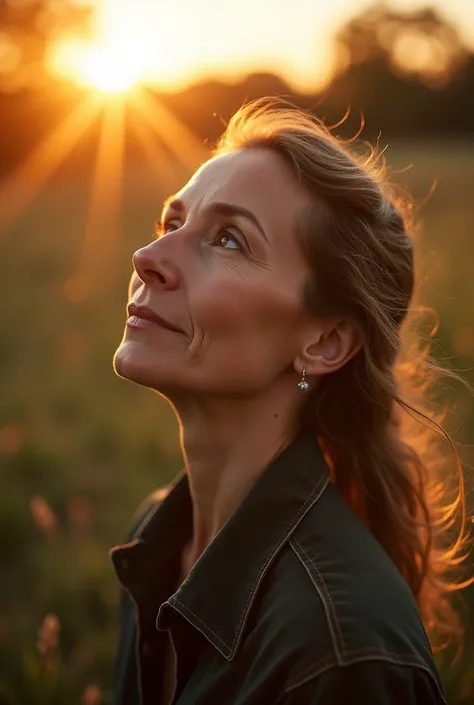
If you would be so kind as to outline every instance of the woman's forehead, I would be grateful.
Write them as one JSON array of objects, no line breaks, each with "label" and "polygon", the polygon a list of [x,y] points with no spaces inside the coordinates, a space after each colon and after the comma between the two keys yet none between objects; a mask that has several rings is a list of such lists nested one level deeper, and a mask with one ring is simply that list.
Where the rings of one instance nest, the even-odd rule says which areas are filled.
[{"label": "woman's forehead", "polygon": [[213,158],[204,164],[178,193],[179,198],[185,201],[229,201],[246,208],[258,210],[261,217],[267,211],[269,219],[273,216],[278,219],[284,218],[287,224],[289,220],[294,221],[295,214],[312,202],[311,196],[298,182],[292,170],[283,157],[267,148],[255,148],[238,149]]}]

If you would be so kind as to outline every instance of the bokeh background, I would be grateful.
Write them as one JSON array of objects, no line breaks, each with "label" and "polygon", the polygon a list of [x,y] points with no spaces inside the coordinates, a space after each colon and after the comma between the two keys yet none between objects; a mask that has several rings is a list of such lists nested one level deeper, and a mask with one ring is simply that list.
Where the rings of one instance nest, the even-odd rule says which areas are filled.
[{"label": "bokeh background", "polygon": [[[439,321],[432,353],[474,384],[474,4],[469,0],[396,1],[376,4],[362,0],[292,0],[167,0],[90,0],[0,0],[0,565],[0,705],[96,705],[110,703],[118,593],[107,550],[124,539],[133,512],[149,492],[171,479],[181,467],[176,421],[163,399],[116,378],[110,363],[123,331],[132,252],[150,239],[163,198],[181,185],[204,159],[229,117],[244,101],[264,95],[283,96],[323,118],[341,138],[367,140],[383,151],[392,180],[412,194],[419,220],[420,300],[436,310]],[[466,641],[462,657],[451,666],[451,651],[438,657],[449,700],[454,705],[474,703],[473,593],[462,593]],[[453,406],[446,423],[463,449],[469,495],[474,442],[473,399],[461,385],[450,384],[448,397]]]}]

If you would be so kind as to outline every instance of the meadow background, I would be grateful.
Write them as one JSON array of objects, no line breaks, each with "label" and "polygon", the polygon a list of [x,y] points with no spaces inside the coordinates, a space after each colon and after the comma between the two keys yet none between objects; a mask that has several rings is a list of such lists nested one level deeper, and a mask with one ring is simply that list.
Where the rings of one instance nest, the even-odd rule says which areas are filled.
[{"label": "meadow background", "polygon": [[[124,539],[134,511],[149,492],[172,479],[181,466],[176,421],[165,402],[149,391],[129,384],[113,375],[112,358],[123,331],[132,252],[149,240],[163,199],[188,178],[235,109],[247,99],[269,94],[284,96],[335,124],[351,106],[350,116],[334,131],[347,139],[360,128],[360,110],[366,118],[361,138],[380,145],[393,180],[412,193],[419,216],[420,301],[436,310],[439,322],[432,351],[474,385],[474,56],[460,34],[436,9],[398,11],[381,4],[348,18],[334,41],[339,43],[341,62],[322,91],[298,91],[275,73],[254,71],[233,81],[204,79],[175,90],[146,89],[139,111],[125,98],[107,97],[95,121],[87,122],[46,179],[41,171],[55,151],[49,136],[88,99],[90,90],[51,76],[44,66],[44,49],[51,38],[33,22],[38,6],[46,13],[48,2],[0,2],[0,30],[20,43],[23,55],[9,71],[0,69],[0,226],[0,376],[0,705],[95,705],[110,703],[119,591],[107,551]],[[438,656],[450,704],[474,703],[473,591],[463,592],[466,645],[461,659],[451,666],[452,652]],[[471,514],[474,419],[473,399],[462,386],[450,382],[447,387],[453,407],[446,424],[462,447]],[[406,36],[416,31],[436,48],[431,60],[420,68],[394,62],[395,36]],[[84,4],[75,9],[68,22],[83,22]],[[36,67],[35,82],[22,70],[29,62]],[[139,122],[145,104],[148,118]]]}]

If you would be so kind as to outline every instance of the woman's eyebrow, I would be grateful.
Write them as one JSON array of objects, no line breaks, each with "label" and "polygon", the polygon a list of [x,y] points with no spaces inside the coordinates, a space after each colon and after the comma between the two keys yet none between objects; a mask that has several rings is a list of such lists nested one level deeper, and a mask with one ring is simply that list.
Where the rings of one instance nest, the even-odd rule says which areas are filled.
[{"label": "woman's eyebrow", "polygon": [[184,205],[183,201],[177,198],[173,194],[165,199],[163,203],[162,214],[169,208],[172,208],[178,212],[182,212],[184,209]]},{"label": "woman's eyebrow", "polygon": [[[238,215],[245,217],[255,225],[265,240],[269,244],[267,235],[263,227],[256,216],[253,212],[241,206],[222,202],[213,202],[206,209],[208,212],[227,216]],[[163,215],[167,209],[170,208],[179,213],[185,212],[185,203],[180,199],[171,196],[164,200],[163,211]]]}]

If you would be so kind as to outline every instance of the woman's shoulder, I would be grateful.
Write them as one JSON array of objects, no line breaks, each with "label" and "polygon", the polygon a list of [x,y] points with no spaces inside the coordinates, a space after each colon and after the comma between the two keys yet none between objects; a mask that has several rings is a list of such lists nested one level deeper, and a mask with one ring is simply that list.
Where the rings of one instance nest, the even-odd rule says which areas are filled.
[{"label": "woman's shoulder", "polygon": [[371,554],[366,546],[349,542],[345,552],[339,552],[329,543],[324,547],[295,532],[273,565],[269,591],[272,602],[291,615],[288,623],[298,624],[300,636],[310,639],[318,633],[315,645],[319,645],[321,635],[325,634],[337,662],[349,661],[361,654],[364,658],[385,656],[396,658],[402,654],[409,661],[423,663],[430,659],[430,649],[417,604],[408,586],[389,559],[377,553]]},{"label": "woman's shoulder", "polygon": [[[271,567],[255,621],[268,634],[278,634],[279,649],[285,644],[289,661],[296,663],[294,678],[302,677],[307,670],[313,675],[359,663],[377,662],[399,667],[422,670],[439,689],[439,679],[431,650],[416,602],[408,586],[389,558],[367,529],[334,498],[309,511],[287,542]],[[295,662],[295,649],[299,655]]]},{"label": "woman's shoulder", "polygon": [[311,704],[358,705],[402,705],[447,705],[442,689],[438,681],[429,673],[420,668],[407,668],[401,664],[378,661],[359,661],[355,663],[327,668],[319,673],[310,667],[296,676],[286,684],[282,696],[278,702],[279,705],[307,705]]},{"label": "woman's shoulder", "polygon": [[342,661],[361,649],[360,653],[385,654],[402,653],[420,657],[423,662],[429,654],[429,647],[418,607],[409,586],[385,551],[369,530],[350,509],[334,488],[330,488],[325,497],[307,514],[290,539],[288,548],[297,567],[301,588],[320,604],[335,651]]}]

